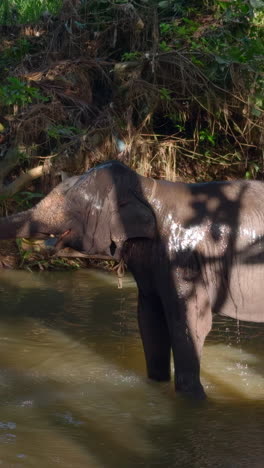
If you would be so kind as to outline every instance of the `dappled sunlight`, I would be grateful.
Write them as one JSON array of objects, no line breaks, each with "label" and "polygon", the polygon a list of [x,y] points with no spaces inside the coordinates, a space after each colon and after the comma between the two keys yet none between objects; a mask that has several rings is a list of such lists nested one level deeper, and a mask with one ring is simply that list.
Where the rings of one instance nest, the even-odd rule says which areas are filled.
[{"label": "dappled sunlight", "polygon": [[[242,345],[237,344],[238,334],[235,321],[221,319],[209,337],[204,349],[202,364],[202,379],[210,397],[207,402],[198,403],[175,394],[172,382],[163,384],[149,381],[145,376],[145,363],[137,326],[136,309],[137,291],[130,274],[125,277],[122,291],[117,289],[115,276],[97,271],[82,271],[67,273],[50,273],[32,274],[24,272],[1,272],[0,381],[1,412],[0,425],[0,460],[4,466],[17,463],[45,468],[49,466],[91,468],[124,466],[131,468],[137,465],[166,467],[221,466],[223,452],[230,461],[227,467],[235,466],[234,460],[240,460],[240,466],[258,468],[257,461],[264,454],[262,449],[263,401],[263,368],[259,352],[262,340],[261,327],[240,324],[239,335]],[[254,414],[250,419],[250,434],[241,434],[241,427],[249,417]],[[225,344],[229,336],[232,347]],[[224,444],[227,436],[229,441],[229,448]]]},{"label": "dappled sunlight", "polygon": [[[136,375],[128,370],[124,371],[87,347],[59,331],[50,329],[31,319],[25,319],[17,329],[12,325],[1,324],[0,356],[2,401],[5,393],[8,389],[8,404],[28,409],[28,413],[39,414],[39,425],[57,422],[61,425],[76,427],[80,430],[82,436],[86,438],[88,433],[100,434],[105,443],[116,445],[120,450],[125,449],[142,456],[155,450],[143,427],[147,418],[148,425],[165,424],[171,421],[171,413],[170,402],[153,386],[147,383],[145,378]],[[162,415],[157,417],[156,410],[157,405],[163,408]],[[49,437],[53,438],[52,430]]]},{"label": "dappled sunlight", "polygon": [[[169,468],[261,468],[264,458],[263,275],[264,253],[264,186],[263,177],[263,58],[261,1],[213,2],[143,2],[67,0],[55,1],[5,0],[0,7],[0,28],[3,38],[0,48],[0,207],[0,268],[39,270],[42,275],[0,270],[0,466],[131,468],[139,466]],[[110,273],[86,270],[86,266],[104,266],[107,261]]]},{"label": "dappled sunlight", "polygon": [[[5,467],[16,466],[38,466],[44,468],[48,466],[57,467],[70,468],[74,467],[79,468],[87,467],[92,468],[102,468],[103,466],[96,458],[91,451],[83,446],[76,440],[68,436],[65,430],[59,431],[52,422],[44,418],[42,414],[36,409],[33,410],[29,409],[29,402],[25,401],[23,406],[18,404],[7,408],[1,407],[0,434],[0,464]],[[12,417],[15,422],[12,422]]]},{"label": "dappled sunlight", "polygon": [[260,356],[248,352],[236,346],[229,346],[220,344],[208,344],[204,349],[202,361],[201,376],[211,398],[220,399],[237,399],[264,400],[264,366]]}]

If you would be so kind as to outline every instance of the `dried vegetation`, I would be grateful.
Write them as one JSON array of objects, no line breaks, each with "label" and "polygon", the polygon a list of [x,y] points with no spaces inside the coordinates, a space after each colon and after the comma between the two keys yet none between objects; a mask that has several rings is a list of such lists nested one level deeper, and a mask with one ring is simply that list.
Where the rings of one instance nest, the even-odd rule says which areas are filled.
[{"label": "dried vegetation", "polygon": [[[241,11],[235,12],[228,24],[224,11],[217,10],[215,3],[202,13],[191,5],[176,9],[175,2],[125,2],[65,0],[57,15],[45,11],[37,23],[2,27],[1,66],[1,80],[3,85],[0,91],[1,112],[0,155],[0,188],[2,197],[10,197],[33,179],[42,176],[41,190],[47,190],[65,174],[79,173],[105,159],[118,158],[144,174],[171,179],[200,180],[204,179],[255,176],[261,177],[263,154],[263,106],[256,99],[264,80],[260,52],[254,64],[226,56],[225,28],[236,28],[237,44],[240,40],[237,25],[247,33],[250,41],[253,17],[251,10],[247,10],[246,21],[241,21]],[[14,182],[20,174],[36,166],[40,168],[24,179],[23,185]],[[222,54],[210,45],[217,39],[224,50]],[[255,63],[258,58],[260,65],[256,71]]]},{"label": "dried vegetation", "polygon": [[14,1],[4,2],[6,21],[2,21],[0,52],[0,190],[2,215],[28,206],[65,176],[83,172],[96,163],[114,158],[121,160],[145,175],[177,180],[195,181],[238,177],[263,178],[264,108],[264,38],[262,10],[246,0],[234,2],[207,2],[153,1],[63,0],[59,11],[44,11],[38,21],[19,24]]}]

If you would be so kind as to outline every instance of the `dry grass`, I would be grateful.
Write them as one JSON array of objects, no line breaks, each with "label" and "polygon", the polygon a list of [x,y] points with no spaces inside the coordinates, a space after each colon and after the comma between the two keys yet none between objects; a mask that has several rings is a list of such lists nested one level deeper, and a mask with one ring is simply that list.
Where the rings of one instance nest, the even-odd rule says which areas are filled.
[{"label": "dry grass", "polygon": [[[47,98],[47,102],[33,102],[27,106],[21,107],[16,115],[4,115],[9,123],[2,136],[5,142],[13,142],[27,156],[23,161],[19,159],[6,178],[6,182],[11,182],[28,169],[43,163],[46,175],[37,186],[37,192],[48,192],[51,186],[58,182],[62,172],[72,175],[84,172],[94,165],[110,159],[118,159],[127,164],[143,175],[172,180],[198,181],[214,179],[227,179],[243,177],[248,170],[251,177],[262,178],[263,172],[264,115],[260,108],[253,116],[252,109],[252,97],[255,91],[254,72],[249,76],[242,67],[232,64],[229,69],[230,83],[225,89],[210,80],[206,73],[194,63],[188,48],[163,52],[159,48],[159,33],[158,20],[155,10],[144,7],[139,13],[132,4],[111,4],[111,17],[102,24],[105,12],[98,13],[98,18],[92,17],[88,10],[80,14],[80,1],[66,0],[59,16],[46,18],[38,25],[28,25],[11,31],[19,37],[27,38],[33,46],[34,52],[28,54],[8,72],[10,76],[15,76],[35,87]],[[36,269],[78,267],[74,260],[50,262],[45,256],[37,252],[23,257],[23,265]],[[2,216],[17,210],[17,201],[10,198],[0,204]],[[0,251],[0,264],[7,267],[15,264],[17,257],[13,247],[11,258]],[[15,44],[13,36],[0,43],[0,51]],[[125,51],[140,53],[131,61],[121,61]],[[205,34],[207,25],[202,24],[197,33],[197,41]],[[89,264],[97,265],[98,261],[81,260],[78,265]],[[201,58],[208,63],[213,59],[208,55]],[[245,91],[248,87],[248,80],[252,80],[250,93]],[[36,185],[32,184],[26,189],[34,191]]]},{"label": "dry grass", "polygon": [[[101,17],[98,12],[98,30],[96,34],[81,24],[92,20],[89,11],[80,14],[80,3],[66,0],[58,19],[48,18],[39,25],[35,36],[28,36],[30,26],[22,28],[21,32],[41,44],[41,54],[28,54],[10,73],[37,87],[49,100],[44,103],[34,103],[20,110],[10,123],[10,138],[32,158],[26,164],[32,166],[44,160],[48,171],[63,171],[70,174],[79,173],[100,162],[114,158],[120,159],[134,168],[141,174],[174,180],[178,179],[195,180],[243,177],[247,169],[257,164],[259,177],[262,169],[262,159],[264,118],[262,113],[252,117],[252,103],[249,95],[245,101],[246,76],[241,67],[232,66],[230,70],[231,84],[225,90],[213,83],[193,61],[188,49],[161,52],[158,48],[159,39],[158,22],[155,12],[143,7],[140,14],[131,4],[111,5],[116,22],[106,21],[104,29],[100,29]],[[119,48],[141,52],[140,57],[130,62],[122,62],[117,57]],[[200,30],[199,37],[204,33]]]}]

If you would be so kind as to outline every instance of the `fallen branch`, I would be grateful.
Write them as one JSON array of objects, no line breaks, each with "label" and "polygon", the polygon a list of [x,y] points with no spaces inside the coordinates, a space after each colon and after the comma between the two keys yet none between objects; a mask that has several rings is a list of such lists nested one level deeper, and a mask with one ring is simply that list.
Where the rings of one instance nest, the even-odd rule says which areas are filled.
[{"label": "fallen branch", "polygon": [[99,260],[112,261],[116,262],[116,261],[113,257],[105,255],[96,254],[92,255],[77,251],[75,249],[67,248],[68,247],[61,249],[57,252],[52,255],[54,257],[66,257],[83,258]]},{"label": "fallen branch", "polygon": [[44,174],[44,170],[46,172],[46,168],[44,169],[44,165],[42,165],[31,169],[27,172],[22,174],[13,182],[6,186],[2,185],[0,187],[0,195],[3,196],[7,197],[11,197],[16,193],[22,189],[28,184],[32,181],[40,177]]}]

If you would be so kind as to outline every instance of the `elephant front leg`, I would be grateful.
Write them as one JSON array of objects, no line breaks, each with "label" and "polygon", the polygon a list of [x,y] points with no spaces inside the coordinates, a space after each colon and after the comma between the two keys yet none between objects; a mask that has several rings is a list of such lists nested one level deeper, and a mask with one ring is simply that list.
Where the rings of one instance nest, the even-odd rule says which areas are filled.
[{"label": "elephant front leg", "polygon": [[175,372],[174,370],[175,391],[194,396],[195,398],[202,399],[206,397],[203,387],[200,381],[200,355],[195,345],[195,341],[190,330],[189,330],[182,324],[178,324],[173,331],[173,355]]},{"label": "elephant front leg", "polygon": [[191,301],[187,301],[179,305],[178,309],[179,315],[171,317],[172,341],[173,356],[175,371],[175,390],[196,397],[194,398],[202,399],[206,397],[203,387],[200,380],[200,362],[202,350],[205,339],[211,328],[212,322],[212,315],[211,310],[206,300],[202,301],[202,296],[199,301],[196,295]]},{"label": "elephant front leg", "polygon": [[146,360],[147,372],[149,378],[158,381],[166,381],[170,380],[170,372],[171,344],[170,336],[165,316],[160,299],[155,295],[151,295],[145,296],[141,293],[139,293],[138,306],[138,321]]}]

